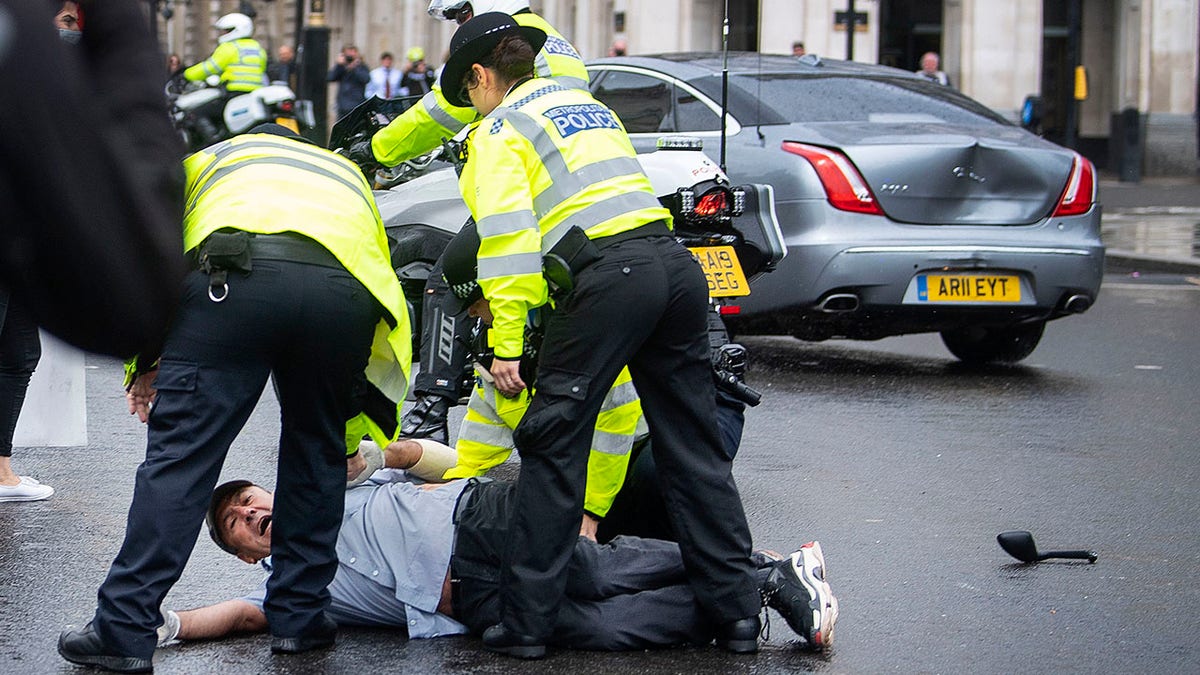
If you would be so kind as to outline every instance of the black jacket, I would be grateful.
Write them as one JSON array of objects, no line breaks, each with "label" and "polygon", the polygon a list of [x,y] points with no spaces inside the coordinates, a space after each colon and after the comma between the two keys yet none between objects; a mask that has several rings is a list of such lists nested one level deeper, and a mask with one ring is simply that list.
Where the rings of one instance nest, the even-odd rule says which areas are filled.
[{"label": "black jacket", "polygon": [[61,42],[53,25],[53,4],[23,0],[0,0],[0,88],[6,101],[0,108],[0,279],[25,303],[42,327],[83,349],[120,356],[153,350],[164,335],[182,285],[182,146],[166,115],[162,58],[136,0],[82,0],[85,16],[83,41],[76,47]]}]

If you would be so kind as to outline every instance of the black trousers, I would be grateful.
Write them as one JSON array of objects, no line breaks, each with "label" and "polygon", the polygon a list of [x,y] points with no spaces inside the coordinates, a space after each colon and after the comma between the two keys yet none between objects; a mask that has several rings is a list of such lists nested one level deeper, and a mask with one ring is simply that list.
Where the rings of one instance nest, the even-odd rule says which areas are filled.
[{"label": "black trousers", "polygon": [[562,598],[582,507],[591,435],[603,398],[623,365],[628,364],[648,422],[659,482],[695,596],[712,622],[723,623],[755,615],[760,605],[749,559],[751,536],[731,471],[732,461],[725,451],[715,422],[717,415],[707,336],[707,283],[690,253],[670,236],[631,239],[604,249],[600,259],[577,275],[575,288],[548,320],[538,374],[538,392],[513,436],[522,458],[511,535],[508,539],[502,581],[502,622],[513,631],[540,639],[550,636]]},{"label": "black trousers", "polygon": [[[713,629],[699,606],[689,583],[678,545],[668,541],[620,536],[603,545],[581,537],[575,537],[568,565],[563,600],[548,639],[552,644],[579,649],[604,650],[629,650],[710,641]],[[451,565],[455,615],[477,635],[500,620],[499,578],[515,500],[512,483],[484,482],[464,491],[457,524],[455,552]]]},{"label": "black trousers", "polygon": [[272,634],[283,637],[300,636],[316,628],[330,599],[326,587],[336,573],[336,541],[343,511],[345,478],[345,422],[354,415],[353,384],[365,366],[381,308],[362,284],[344,269],[281,261],[254,259],[251,274],[229,273],[227,299],[214,303],[208,296],[208,276],[196,271],[187,276],[181,306],[167,339],[156,383],[158,394],[149,420],[146,459],[139,467],[123,545],[99,591],[94,626],[105,643],[123,655],[150,659],[155,649],[160,603],[183,570],[195,542],[227,451],[259,400],[269,375],[274,376],[282,416],[272,528],[273,572],[269,580],[264,608]]},{"label": "black trousers", "polygon": [[[658,470],[655,464],[649,440],[633,446],[625,479],[608,512],[598,526],[597,538],[602,544],[621,534],[639,537],[677,541],[664,500],[659,488]],[[722,391],[717,390],[717,423],[726,452],[732,460],[738,451],[744,425],[745,404]]]},{"label": "black trousers", "polygon": [[0,456],[11,456],[14,433],[31,377],[40,359],[41,351],[38,329],[30,313],[19,303],[14,300],[6,288],[0,286]]}]

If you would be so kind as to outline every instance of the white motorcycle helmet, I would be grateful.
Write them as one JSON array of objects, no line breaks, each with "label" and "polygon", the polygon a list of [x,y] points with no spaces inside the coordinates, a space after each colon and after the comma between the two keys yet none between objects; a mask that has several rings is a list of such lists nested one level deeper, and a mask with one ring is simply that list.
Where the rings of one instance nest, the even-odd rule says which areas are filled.
[{"label": "white motorcycle helmet", "polygon": [[253,33],[253,22],[250,17],[240,13],[232,13],[220,17],[213,25],[220,33],[217,42],[222,43],[242,38],[250,38]]},{"label": "white motorcycle helmet", "polygon": [[428,10],[429,15],[436,19],[451,21],[455,21],[455,14],[466,5],[471,5],[473,16],[489,12],[502,12],[510,15],[522,10],[528,10],[530,5],[529,0],[431,0]]}]

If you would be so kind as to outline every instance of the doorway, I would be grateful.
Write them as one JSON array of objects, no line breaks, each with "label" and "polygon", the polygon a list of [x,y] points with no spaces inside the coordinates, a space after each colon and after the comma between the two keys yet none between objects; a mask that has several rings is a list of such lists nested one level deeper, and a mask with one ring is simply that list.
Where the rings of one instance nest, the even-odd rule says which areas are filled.
[{"label": "doorway", "polygon": [[920,57],[929,51],[942,53],[943,15],[943,0],[881,0],[879,8],[879,64],[911,71],[920,69]]}]

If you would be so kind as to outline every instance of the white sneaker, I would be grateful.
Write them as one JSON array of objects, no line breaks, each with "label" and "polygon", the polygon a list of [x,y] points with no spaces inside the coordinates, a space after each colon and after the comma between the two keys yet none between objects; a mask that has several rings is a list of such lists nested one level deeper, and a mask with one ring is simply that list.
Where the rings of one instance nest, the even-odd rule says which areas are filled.
[{"label": "white sneaker", "polygon": [[0,485],[0,502],[31,501],[45,500],[54,494],[54,489],[50,486],[42,484],[34,478],[27,476],[20,476],[20,482],[13,486]]},{"label": "white sneaker", "polygon": [[779,612],[796,632],[807,640],[810,646],[819,650],[828,649],[832,646],[834,627],[838,617],[839,604],[827,581],[823,552],[819,542],[813,541],[806,544],[787,558],[773,564],[762,589],[763,595],[767,605]]}]

